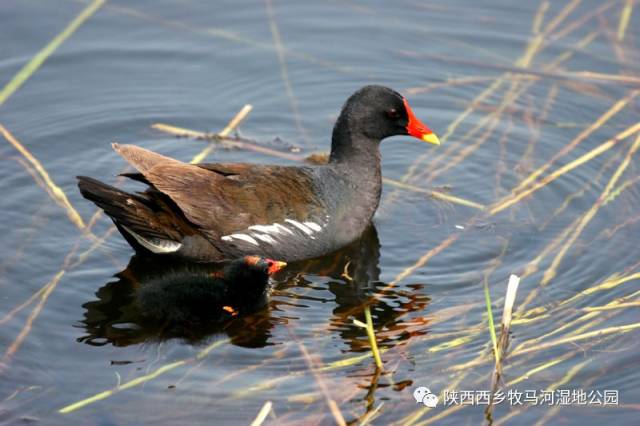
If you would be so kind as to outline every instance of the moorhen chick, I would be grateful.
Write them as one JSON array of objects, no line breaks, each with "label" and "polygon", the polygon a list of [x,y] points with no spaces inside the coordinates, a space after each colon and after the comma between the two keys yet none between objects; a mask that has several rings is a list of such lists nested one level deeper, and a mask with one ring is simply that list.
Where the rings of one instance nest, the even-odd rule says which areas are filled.
[{"label": "moorhen chick", "polygon": [[162,321],[169,324],[177,324],[209,321],[234,316],[239,313],[250,312],[266,303],[270,289],[269,277],[283,268],[287,263],[256,256],[245,256],[228,262],[222,269],[212,272],[193,268],[189,270],[177,270],[141,283],[135,294],[137,304],[143,316]]},{"label": "moorhen chick", "polygon": [[333,129],[331,152],[328,164],[316,166],[288,166],[235,163],[231,164],[188,164],[136,146],[113,144],[113,148],[140,173],[124,174],[129,178],[145,183],[150,187],[143,193],[131,194],[88,177],[80,176],[78,186],[83,196],[101,207],[136,251],[174,256],[197,261],[217,261],[236,258],[250,254],[291,261],[322,256],[340,248],[355,240],[365,229],[379,204],[382,183],[379,145],[382,139],[397,135],[409,135],[438,146],[440,140],[430,129],[416,118],[404,97],[389,88],[372,85],[357,90],[345,103]]}]

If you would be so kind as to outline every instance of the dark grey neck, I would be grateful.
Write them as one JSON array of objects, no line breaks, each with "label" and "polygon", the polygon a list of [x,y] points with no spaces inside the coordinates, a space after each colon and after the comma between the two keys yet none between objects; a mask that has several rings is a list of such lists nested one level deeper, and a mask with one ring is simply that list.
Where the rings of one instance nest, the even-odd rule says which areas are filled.
[{"label": "dark grey neck", "polygon": [[376,174],[380,175],[380,154],[379,150],[380,140],[366,135],[365,130],[359,128],[357,120],[349,119],[348,114],[342,113],[336,123],[333,130],[331,151],[329,163],[345,165],[354,170],[367,176],[371,176]]},{"label": "dark grey neck", "polygon": [[337,214],[336,218],[341,225],[340,236],[347,242],[357,238],[367,225],[373,216],[378,206],[382,187],[380,153],[379,148],[380,140],[369,137],[356,126],[352,125],[343,114],[337,121],[333,131],[332,148],[328,166],[339,175],[343,185],[339,202],[335,209]]}]

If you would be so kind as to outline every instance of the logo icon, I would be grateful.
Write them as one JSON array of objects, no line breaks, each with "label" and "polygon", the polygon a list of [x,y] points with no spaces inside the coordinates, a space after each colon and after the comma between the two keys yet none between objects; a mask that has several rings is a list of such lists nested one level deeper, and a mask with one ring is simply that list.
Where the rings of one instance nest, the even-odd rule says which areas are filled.
[{"label": "logo icon", "polygon": [[414,398],[417,403],[421,403],[430,408],[436,408],[438,401],[438,396],[434,394],[426,387],[422,386],[415,389],[413,393]]}]

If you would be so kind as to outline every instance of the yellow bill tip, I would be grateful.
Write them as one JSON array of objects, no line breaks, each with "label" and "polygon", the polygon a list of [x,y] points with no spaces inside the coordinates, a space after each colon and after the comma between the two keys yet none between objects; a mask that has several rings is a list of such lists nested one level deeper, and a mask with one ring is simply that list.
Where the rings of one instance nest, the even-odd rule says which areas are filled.
[{"label": "yellow bill tip", "polygon": [[435,133],[431,133],[427,134],[423,134],[421,139],[425,142],[430,143],[436,145],[440,145],[440,141],[438,137]]}]

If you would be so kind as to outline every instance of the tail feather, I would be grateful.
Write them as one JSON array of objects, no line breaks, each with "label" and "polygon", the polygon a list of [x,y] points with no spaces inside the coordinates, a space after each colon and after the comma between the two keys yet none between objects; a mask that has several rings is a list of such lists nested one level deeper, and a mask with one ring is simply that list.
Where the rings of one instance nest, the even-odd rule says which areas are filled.
[{"label": "tail feather", "polygon": [[104,211],[115,223],[122,234],[133,247],[137,249],[141,247],[156,253],[164,253],[178,250],[182,244],[176,242],[176,236],[167,235],[166,230],[158,229],[152,225],[158,212],[154,210],[153,202],[142,196],[129,193],[89,177],[83,176],[78,176],[78,186],[81,193],[85,198],[93,202]]},{"label": "tail feather", "polygon": [[114,142],[111,147],[119,154],[130,164],[143,174],[145,174],[154,167],[160,164],[175,164],[182,165],[183,163],[177,160],[162,155],[138,146],[126,144],[122,145]]}]

